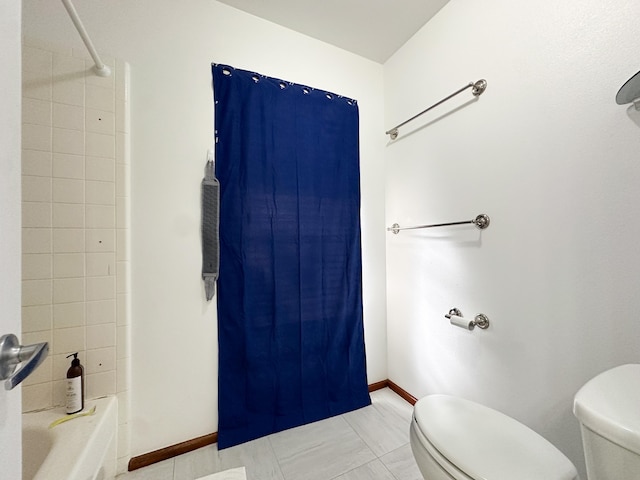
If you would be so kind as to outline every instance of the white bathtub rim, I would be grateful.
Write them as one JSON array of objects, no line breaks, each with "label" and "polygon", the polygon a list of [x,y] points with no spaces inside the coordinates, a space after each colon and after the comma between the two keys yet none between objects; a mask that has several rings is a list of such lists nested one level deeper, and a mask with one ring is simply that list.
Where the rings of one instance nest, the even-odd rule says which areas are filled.
[{"label": "white bathtub rim", "polygon": [[50,451],[32,480],[85,480],[93,477],[102,464],[110,443],[116,434],[117,426],[117,399],[114,395],[85,401],[85,412],[96,405],[96,415],[77,418],[48,430],[49,423],[66,415],[65,408],[60,408],[23,414],[23,428],[27,426],[41,430],[44,435],[49,435],[53,441]]}]

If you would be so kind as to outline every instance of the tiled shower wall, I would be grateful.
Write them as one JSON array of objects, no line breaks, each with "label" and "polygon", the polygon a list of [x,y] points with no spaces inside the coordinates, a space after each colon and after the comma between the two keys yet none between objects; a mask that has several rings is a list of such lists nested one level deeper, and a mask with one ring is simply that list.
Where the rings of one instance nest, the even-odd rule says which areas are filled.
[{"label": "tiled shower wall", "polygon": [[111,77],[99,77],[92,72],[93,63],[85,51],[60,48],[25,39],[23,48],[22,179],[23,230],[22,343],[50,342],[50,356],[23,385],[23,412],[64,405],[66,371],[70,364],[69,354],[78,352],[85,371],[86,399],[107,395],[118,395],[119,416],[118,443],[119,471],[124,471],[130,455],[129,428],[130,315],[129,200],[129,134],[128,64],[108,58],[101,59],[112,69]]}]

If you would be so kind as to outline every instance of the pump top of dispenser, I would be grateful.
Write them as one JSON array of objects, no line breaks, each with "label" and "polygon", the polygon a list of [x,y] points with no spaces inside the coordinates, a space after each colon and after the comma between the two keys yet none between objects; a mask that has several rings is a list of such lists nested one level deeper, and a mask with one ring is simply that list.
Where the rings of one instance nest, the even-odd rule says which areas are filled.
[{"label": "pump top of dispenser", "polygon": [[75,358],[72,360],[71,367],[80,366],[80,361],[77,357],[78,355],[78,351],[67,356],[66,359],[72,356]]}]

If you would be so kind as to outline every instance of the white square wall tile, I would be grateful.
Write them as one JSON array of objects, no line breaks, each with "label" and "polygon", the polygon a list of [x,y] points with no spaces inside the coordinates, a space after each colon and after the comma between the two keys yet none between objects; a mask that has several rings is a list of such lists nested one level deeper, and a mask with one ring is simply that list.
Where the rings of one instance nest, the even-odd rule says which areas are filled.
[{"label": "white square wall tile", "polygon": [[85,113],[85,127],[87,132],[91,132],[113,136],[115,135],[115,114],[112,112],[101,110],[87,109]]},{"label": "white square wall tile", "polygon": [[57,81],[63,80],[77,82],[83,84],[86,70],[85,63],[83,59],[76,58],[69,55],[54,53],[53,58],[53,70],[54,80]]},{"label": "white square wall tile", "polygon": [[43,151],[24,149],[22,151],[22,174],[25,175],[50,177],[52,174],[52,153]]},{"label": "white square wall tile", "polygon": [[117,94],[116,92],[115,117],[115,131],[124,133],[128,131],[127,128],[127,124],[125,120],[126,110],[126,105],[122,99],[118,98]]},{"label": "white square wall tile", "polygon": [[57,178],[53,178],[53,201],[59,203],[69,203],[80,204],[85,203],[85,181],[81,179]]},{"label": "white square wall tile", "polygon": [[22,123],[33,124],[47,126],[52,126],[52,105],[50,101],[37,99],[23,98],[22,101]]},{"label": "white square wall tile", "polygon": [[118,414],[119,418],[118,422],[120,426],[121,425],[128,422],[129,418],[130,402],[130,395],[129,391],[124,391],[117,394],[118,404]]},{"label": "white square wall tile", "polygon": [[86,395],[87,399],[95,398],[106,395],[112,395],[116,394],[116,378],[115,371],[106,372],[86,375],[85,380]]},{"label": "white square wall tile", "polygon": [[25,333],[41,331],[50,331],[52,327],[52,309],[51,305],[42,305],[38,306],[34,306],[22,307],[22,332]]},{"label": "white square wall tile", "polygon": [[129,250],[129,244],[127,236],[128,236],[128,230],[122,229],[117,229],[117,261],[130,261]]},{"label": "white square wall tile", "polygon": [[115,253],[88,253],[86,258],[87,262],[87,270],[86,272],[87,276],[109,276],[116,275],[116,268]]},{"label": "white square wall tile", "polygon": [[130,165],[129,151],[130,153],[130,138],[129,134],[121,132],[116,132],[116,160],[118,164]]},{"label": "white square wall tile", "polygon": [[26,306],[47,305],[52,303],[52,280],[26,280],[22,282],[22,306]]},{"label": "white square wall tile", "polygon": [[115,158],[115,137],[112,135],[107,135],[99,133],[87,132],[86,135],[86,155],[91,156],[111,158]]},{"label": "white square wall tile", "polygon": [[22,124],[22,148],[27,149],[45,151],[52,151],[52,127],[42,125],[28,124]]},{"label": "white square wall tile", "polygon": [[128,294],[117,294],[117,314],[116,312],[117,320],[117,325],[120,326],[129,325],[130,321],[130,299]]},{"label": "white square wall tile", "polygon": [[22,202],[50,202],[52,199],[52,182],[50,178],[42,176],[32,176],[22,175]]},{"label": "white square wall tile", "polygon": [[81,204],[53,203],[53,228],[83,228],[85,225],[85,206]]},{"label": "white square wall tile", "polygon": [[72,105],[60,103],[53,103],[53,126],[60,128],[84,131],[85,123],[85,119],[84,108],[81,106]]},{"label": "white square wall tile", "polygon": [[85,302],[76,302],[74,303],[65,303],[53,305],[53,326],[57,329],[63,328],[80,327],[85,325],[86,314],[85,311]]},{"label": "white square wall tile", "polygon": [[86,230],[86,252],[115,252],[115,229],[101,229],[90,229]]},{"label": "white square wall tile", "polygon": [[22,204],[22,224],[23,228],[48,228],[52,226],[52,203],[34,202],[26,202]]},{"label": "white square wall tile", "polygon": [[37,332],[33,332],[23,333],[21,340],[24,345],[34,344],[39,343],[45,343],[43,342],[52,343],[52,335],[51,331],[39,331]]},{"label": "white square wall tile", "polygon": [[83,229],[63,228],[53,228],[53,252],[58,253],[74,253],[83,252],[85,249],[85,232]]},{"label": "white square wall tile", "polygon": [[85,140],[83,131],[77,130],[59,128],[53,127],[53,152],[58,153],[62,153],[78,155],[84,155],[85,151]]},{"label": "white square wall tile", "polygon": [[22,69],[26,71],[35,72],[51,76],[52,72],[52,52],[39,48],[23,45],[22,52]]},{"label": "white square wall tile", "polygon": [[117,392],[123,392],[129,390],[130,386],[130,361],[129,357],[125,357],[117,360],[117,366],[116,373],[117,385],[116,383]]},{"label": "white square wall tile", "polygon": [[50,74],[42,74],[42,73],[23,70],[22,75],[22,94],[24,98],[31,98],[50,101],[52,100],[52,83]]},{"label": "white square wall tile", "polygon": [[93,180],[111,182],[115,182],[115,160],[112,158],[86,156],[86,180]]},{"label": "white square wall tile", "polygon": [[66,406],[66,372],[65,375],[64,380],[61,379],[53,382],[53,390],[52,394],[53,398],[53,406],[55,407]]},{"label": "white square wall tile", "polygon": [[90,301],[86,303],[87,325],[96,325],[110,323],[115,323],[116,319],[116,300],[112,299],[110,300]]},{"label": "white square wall tile", "polygon": [[118,196],[116,198],[116,227],[119,229],[124,229],[128,228],[129,222],[129,208],[128,197]]},{"label": "white square wall tile", "polygon": [[22,254],[22,279],[25,280],[48,279],[52,279],[52,256],[49,254]]},{"label": "white square wall tile", "polygon": [[64,303],[82,302],[85,301],[85,278],[62,278],[53,280],[53,304]]},{"label": "white square wall tile", "polygon": [[97,205],[86,205],[86,227],[89,229],[115,229],[115,205],[111,206]]},{"label": "white square wall tile", "polygon": [[83,277],[85,274],[85,253],[60,253],[58,254],[54,254],[53,259],[53,266],[54,278],[62,278]]},{"label": "white square wall tile", "polygon": [[23,388],[30,385],[34,385],[52,381],[52,366],[53,362],[50,356],[41,363],[35,371],[25,379],[22,383]]},{"label": "white square wall tile", "polygon": [[85,164],[83,155],[74,155],[70,154],[54,153],[53,156],[53,177],[73,179],[83,179],[85,176]]},{"label": "white square wall tile", "polygon": [[119,294],[129,293],[129,271],[130,267],[129,262],[117,262],[117,269],[116,292]]},{"label": "white square wall tile", "polygon": [[52,383],[44,383],[25,387],[22,388],[22,408],[23,412],[27,412],[37,410],[48,408],[52,406]]},{"label": "white square wall tile", "polygon": [[51,253],[52,249],[52,232],[50,228],[22,228],[22,251],[24,254],[39,253]]},{"label": "white square wall tile", "polygon": [[116,192],[117,196],[124,197],[128,197],[130,194],[130,183],[129,166],[122,164],[116,164]]},{"label": "white square wall tile", "polygon": [[53,84],[52,93],[49,98],[53,98],[54,103],[55,102],[79,106],[85,106],[85,84],[72,79],[66,80],[61,80],[57,78],[55,83]]},{"label": "white square wall tile", "polygon": [[88,374],[100,373],[116,369],[116,351],[115,347],[105,347],[107,348],[91,349],[87,349],[86,354],[85,373]]},{"label": "white square wall tile", "polygon": [[86,181],[86,204],[109,205],[115,205],[115,186],[114,182]]},{"label": "white square wall tile", "polygon": [[90,349],[96,349],[110,347],[115,347],[116,343],[116,327],[115,323],[108,323],[110,324],[92,325],[88,325],[86,333],[87,337],[87,347]]},{"label": "white square wall tile", "polygon": [[115,283],[115,276],[108,276],[106,277],[86,277],[87,291],[87,301],[94,301],[114,299],[116,298]]},{"label": "white square wall tile", "polygon": [[72,327],[74,328],[53,329],[53,354],[68,354],[85,350],[86,341],[85,340],[85,327]]},{"label": "white square wall tile", "polygon": [[86,107],[89,109],[103,110],[104,111],[115,112],[115,90],[112,88],[103,88],[105,87],[91,84],[86,84]]},{"label": "white square wall tile", "polygon": [[130,329],[128,325],[121,325],[116,327],[116,351],[117,359],[127,358],[131,356],[130,347]]}]

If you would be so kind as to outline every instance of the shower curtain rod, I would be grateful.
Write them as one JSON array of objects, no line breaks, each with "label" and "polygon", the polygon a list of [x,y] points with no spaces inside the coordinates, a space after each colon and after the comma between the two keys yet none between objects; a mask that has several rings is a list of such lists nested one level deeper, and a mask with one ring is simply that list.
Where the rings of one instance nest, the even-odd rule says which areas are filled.
[{"label": "shower curtain rod", "polygon": [[487,84],[486,80],[482,79],[475,82],[471,82],[467,85],[461,88],[455,92],[407,120],[387,131],[384,133],[389,135],[392,140],[396,139],[398,135],[398,129],[427,112],[443,103],[467,89],[472,87],[472,93],[476,98],[485,91]]},{"label": "shower curtain rod", "polygon": [[109,67],[102,62],[90,38],[79,17],[75,8],[71,2],[71,0],[61,0],[82,39],[91,56],[95,63],[94,71],[98,76],[107,77],[111,75],[111,71]]}]

